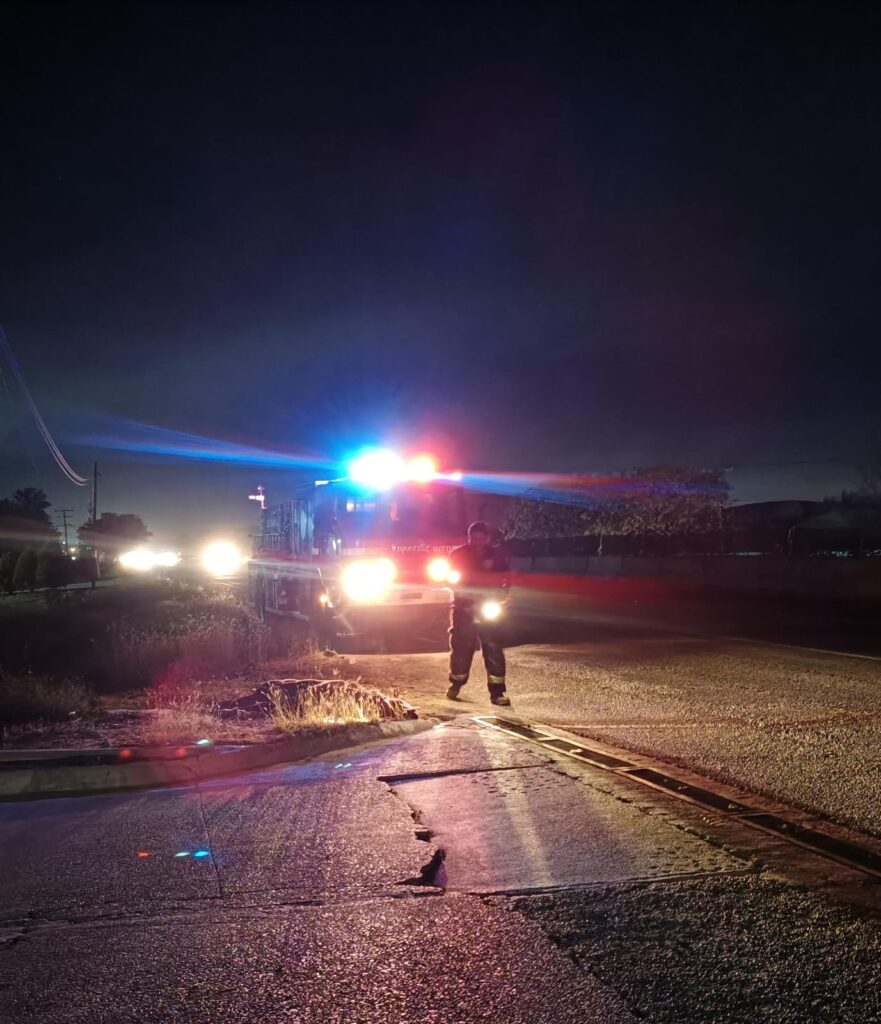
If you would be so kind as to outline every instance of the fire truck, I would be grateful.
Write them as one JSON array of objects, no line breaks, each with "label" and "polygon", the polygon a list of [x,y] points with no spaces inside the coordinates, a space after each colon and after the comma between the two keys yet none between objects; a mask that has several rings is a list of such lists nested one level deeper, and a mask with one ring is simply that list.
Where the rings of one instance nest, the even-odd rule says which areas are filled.
[{"label": "fire truck", "polygon": [[248,566],[250,600],[264,621],[277,624],[304,622],[322,644],[336,644],[343,638],[373,642],[390,633],[407,630],[436,635],[446,624],[452,579],[446,555],[465,539],[468,505],[460,474],[439,472],[433,459],[425,455],[407,459],[387,451],[370,451],[353,460],[345,477],[311,482],[282,503],[261,508],[259,531],[253,536],[253,551]]}]

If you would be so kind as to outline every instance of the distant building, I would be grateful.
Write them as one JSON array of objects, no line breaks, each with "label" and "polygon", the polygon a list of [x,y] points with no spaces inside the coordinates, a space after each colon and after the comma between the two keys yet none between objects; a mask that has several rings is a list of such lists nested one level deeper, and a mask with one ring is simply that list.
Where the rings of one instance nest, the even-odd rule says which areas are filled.
[{"label": "distant building", "polygon": [[761,502],[732,507],[725,512],[725,549],[732,553],[752,552],[769,554],[847,556],[871,555],[881,550],[881,508],[836,501],[786,501]]}]

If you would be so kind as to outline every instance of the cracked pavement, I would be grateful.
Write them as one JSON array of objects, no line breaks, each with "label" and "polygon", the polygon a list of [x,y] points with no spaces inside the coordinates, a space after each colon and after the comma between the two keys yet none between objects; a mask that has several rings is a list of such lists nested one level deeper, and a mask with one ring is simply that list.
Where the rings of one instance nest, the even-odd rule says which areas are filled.
[{"label": "cracked pavement", "polygon": [[[720,839],[699,809],[644,792],[587,766],[558,763],[538,748],[460,720],[416,736],[184,789],[0,805],[0,1021],[75,1024],[184,1021],[342,1022],[578,1022],[804,1020],[877,1021],[878,919],[767,870],[726,835]],[[447,852],[448,889],[404,885],[440,846]]]},{"label": "cracked pavement", "polygon": [[[876,836],[881,836],[881,660],[750,642],[586,622],[570,626],[571,642],[522,645],[508,649],[508,688],[515,713],[526,720],[553,725],[686,768],[713,779],[755,792]],[[443,699],[448,657],[440,653],[410,655],[358,656],[353,659],[355,671],[372,682],[396,686],[408,700],[441,715],[490,711],[485,686],[477,670],[457,705]]]}]

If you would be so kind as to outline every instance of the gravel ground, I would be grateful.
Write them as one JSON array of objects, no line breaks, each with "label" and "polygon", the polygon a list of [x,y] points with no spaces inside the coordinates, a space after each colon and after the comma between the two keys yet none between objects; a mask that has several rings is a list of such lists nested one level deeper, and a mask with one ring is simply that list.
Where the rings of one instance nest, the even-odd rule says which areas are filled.
[{"label": "gravel ground", "polygon": [[714,778],[772,796],[874,835],[881,835],[881,776],[878,753],[881,748],[881,721],[843,725],[830,723],[806,726],[791,723],[765,725],[736,723],[696,727],[634,728],[610,730],[591,729],[589,734],[628,748],[660,756],[667,761],[696,769]]},{"label": "gravel ground", "polygon": [[[592,643],[526,646],[509,649],[509,689],[515,713],[532,720],[549,723],[693,769],[714,778],[760,792],[875,835],[881,835],[881,662],[756,644],[677,636],[657,636],[598,629]],[[444,701],[446,659],[439,654],[353,659],[364,677],[400,687],[402,694],[425,710],[455,713],[489,710],[478,664],[462,704]]]},{"label": "gravel ground", "polygon": [[615,659],[613,651],[591,651],[589,645],[575,653],[540,649],[512,651],[512,667],[523,679],[544,675],[542,702],[554,707],[546,719],[577,728],[579,732],[697,770],[714,778],[766,794],[876,835],[881,833],[881,663],[763,646],[692,641],[659,650],[651,644],[651,658]]},{"label": "gravel ground", "polygon": [[657,885],[626,885],[517,900],[517,909],[541,925],[586,973],[619,992],[635,1017],[659,1024],[751,1024],[757,1021],[791,1024],[834,1021],[838,1024],[874,1024],[881,1021],[881,922],[823,897],[759,876],[702,879]]}]

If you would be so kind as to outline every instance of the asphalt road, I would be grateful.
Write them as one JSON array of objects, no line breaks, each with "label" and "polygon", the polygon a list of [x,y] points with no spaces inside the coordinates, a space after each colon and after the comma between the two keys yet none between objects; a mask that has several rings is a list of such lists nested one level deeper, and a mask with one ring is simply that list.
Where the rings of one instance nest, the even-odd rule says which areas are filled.
[{"label": "asphalt road", "polygon": [[[756,1021],[881,1024],[881,920],[863,906],[878,906],[877,884],[748,828],[588,766],[554,761],[544,751],[474,725],[466,713],[491,710],[478,667],[461,703],[445,701],[446,656],[438,652],[356,657],[339,670],[400,690],[429,712],[466,716],[410,739],[185,789],[0,805],[0,1022],[37,1024],[212,1023],[395,1024],[498,1022],[546,1024],[752,1024]],[[511,646],[509,680],[515,713],[685,765],[878,834],[881,661],[595,621],[548,643]],[[407,886],[438,848],[445,849],[446,889]]]},{"label": "asphalt road", "polygon": [[[881,1022],[881,926],[876,918],[780,871],[764,846],[749,848],[754,835],[717,834],[698,809],[659,795],[651,799],[587,766],[561,765],[535,748],[462,721],[406,739],[298,765],[176,790],[0,805],[0,1021],[57,1024],[296,1022],[300,1024],[470,1024],[474,1022],[636,1024],[751,1024],[755,1021],[871,1023]],[[440,846],[446,850],[447,889],[403,886]]]},{"label": "asphalt road", "polygon": [[[514,711],[524,719],[554,725],[651,756],[782,801],[876,836],[881,833],[881,660],[764,643],[722,639],[661,629],[646,629],[596,622],[580,625],[566,642],[512,646],[508,651],[508,686]],[[378,685],[398,687],[409,700],[438,714],[490,710],[479,653],[475,658],[472,678],[457,705],[445,700],[447,656],[440,652],[353,657],[351,671]]]}]

